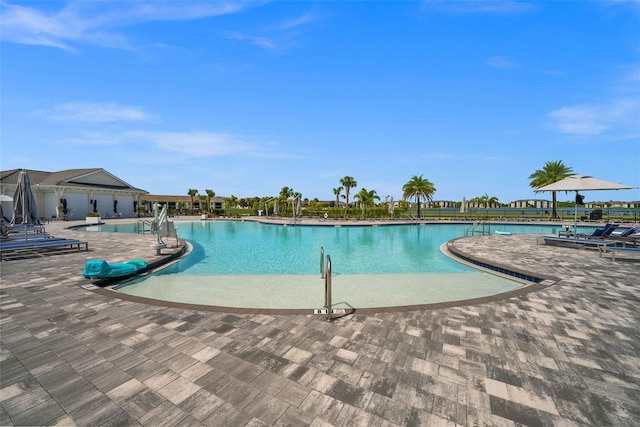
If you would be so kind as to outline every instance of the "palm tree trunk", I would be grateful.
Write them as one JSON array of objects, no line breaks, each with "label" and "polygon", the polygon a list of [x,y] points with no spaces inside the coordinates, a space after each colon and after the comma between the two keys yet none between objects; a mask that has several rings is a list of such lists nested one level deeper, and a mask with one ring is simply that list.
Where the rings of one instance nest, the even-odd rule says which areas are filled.
[{"label": "palm tree trunk", "polygon": [[551,195],[551,217],[548,219],[560,219],[560,217],[558,214],[558,202],[556,198],[556,192],[552,190]]},{"label": "palm tree trunk", "polygon": [[560,219],[558,214],[557,211],[557,202],[556,193],[554,190],[552,193],[552,211],[550,219],[554,220],[555,219]]},{"label": "palm tree trunk", "polygon": [[348,216],[349,202],[349,192],[347,191],[345,195],[345,220]]}]

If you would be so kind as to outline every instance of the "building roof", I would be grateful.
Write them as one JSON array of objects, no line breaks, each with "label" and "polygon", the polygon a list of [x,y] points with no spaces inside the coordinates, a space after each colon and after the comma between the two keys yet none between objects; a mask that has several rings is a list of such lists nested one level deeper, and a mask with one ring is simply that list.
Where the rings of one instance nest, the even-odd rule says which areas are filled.
[{"label": "building roof", "polygon": [[100,168],[87,168],[85,169],[70,169],[54,172],[41,171],[24,169],[16,169],[4,171],[0,171],[0,182],[3,184],[17,184],[19,173],[23,170],[27,172],[32,185],[75,187],[94,188],[100,188],[118,190],[117,189],[138,191],[147,193],[146,191],[132,186],[104,169]]}]

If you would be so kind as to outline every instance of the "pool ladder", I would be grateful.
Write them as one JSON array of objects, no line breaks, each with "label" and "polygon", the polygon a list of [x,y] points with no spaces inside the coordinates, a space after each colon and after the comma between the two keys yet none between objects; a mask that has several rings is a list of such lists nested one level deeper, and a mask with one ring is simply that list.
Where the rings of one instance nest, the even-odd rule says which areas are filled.
[{"label": "pool ladder", "polygon": [[325,255],[324,247],[321,247],[320,256],[320,270],[321,276],[324,280],[325,286],[324,294],[325,294],[324,308],[326,309],[326,317],[330,322],[333,318],[332,299],[332,285],[331,278],[332,274],[331,259],[329,255]]},{"label": "pool ladder", "polygon": [[138,220],[137,225],[137,233],[154,233],[154,224],[152,221],[144,220]]},{"label": "pool ladder", "polygon": [[465,230],[465,237],[466,237],[478,234],[483,236],[491,234],[491,223],[487,221],[482,221],[480,222],[475,222],[469,227]]}]

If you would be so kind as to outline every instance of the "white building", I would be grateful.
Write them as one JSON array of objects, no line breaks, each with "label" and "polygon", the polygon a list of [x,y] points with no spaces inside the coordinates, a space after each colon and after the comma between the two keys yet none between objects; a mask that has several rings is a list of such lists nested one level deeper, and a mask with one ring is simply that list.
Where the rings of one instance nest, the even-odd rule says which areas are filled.
[{"label": "white building", "polygon": [[[47,219],[83,219],[88,213],[95,212],[104,218],[115,217],[134,217],[137,213],[137,209],[146,191],[134,187],[100,167],[91,169],[71,169],[55,172],[50,172],[31,170],[25,170],[29,175],[31,186],[37,205],[39,217]],[[13,198],[17,185],[18,176],[21,169],[0,171],[0,193]],[[12,202],[2,202],[3,215],[9,219],[12,214]]]},{"label": "white building", "polygon": [[527,208],[548,209],[552,209],[552,201],[548,200],[540,199],[525,199],[521,200],[512,201],[509,205],[509,207],[514,208]]}]

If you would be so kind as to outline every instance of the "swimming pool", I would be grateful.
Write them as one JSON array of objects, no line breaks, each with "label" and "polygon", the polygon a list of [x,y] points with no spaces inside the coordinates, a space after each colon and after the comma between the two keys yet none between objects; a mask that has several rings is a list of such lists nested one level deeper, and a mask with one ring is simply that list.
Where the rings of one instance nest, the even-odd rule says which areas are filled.
[{"label": "swimming pool", "polygon": [[[193,249],[190,255],[162,271],[118,285],[115,289],[122,293],[167,301],[241,308],[312,309],[320,308],[324,301],[324,282],[320,274],[320,250],[331,256],[333,275],[333,301],[339,306],[362,308],[387,307],[437,303],[495,295],[521,288],[522,283],[480,271],[445,256],[439,249],[440,245],[451,239],[462,236],[469,224],[446,224],[330,227],[326,226],[286,226],[243,221],[195,221],[175,223],[180,237],[192,242]],[[514,233],[556,233],[560,227],[517,224],[509,224],[494,228]],[[115,226],[98,226],[90,229],[102,231],[135,231],[135,223]]]}]

